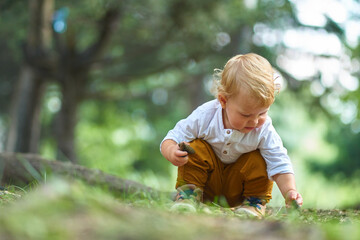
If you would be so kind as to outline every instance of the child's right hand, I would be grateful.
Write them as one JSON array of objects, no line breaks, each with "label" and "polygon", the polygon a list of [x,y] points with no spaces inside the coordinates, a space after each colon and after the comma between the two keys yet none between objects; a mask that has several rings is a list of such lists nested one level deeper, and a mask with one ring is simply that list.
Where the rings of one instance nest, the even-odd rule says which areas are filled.
[{"label": "child's right hand", "polygon": [[188,161],[188,153],[185,151],[181,151],[180,148],[177,143],[173,142],[166,142],[169,140],[166,140],[163,144],[162,148],[162,152],[165,158],[169,161],[175,166],[181,166],[185,165]]},{"label": "child's right hand", "polygon": [[185,165],[188,161],[188,153],[185,151],[181,151],[179,146],[177,145],[176,144],[172,150],[173,151],[171,155],[170,153],[170,157],[169,161],[175,166],[181,166]]}]

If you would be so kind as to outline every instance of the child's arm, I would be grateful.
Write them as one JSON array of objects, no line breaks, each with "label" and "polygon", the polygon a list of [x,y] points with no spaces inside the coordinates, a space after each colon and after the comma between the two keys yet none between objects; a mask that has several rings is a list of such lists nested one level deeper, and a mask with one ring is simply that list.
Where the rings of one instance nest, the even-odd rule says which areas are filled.
[{"label": "child's arm", "polygon": [[177,166],[181,166],[185,165],[188,161],[187,152],[185,151],[181,151],[178,145],[175,141],[168,139],[164,141],[161,146],[161,152],[164,157],[174,165]]},{"label": "child's arm", "polygon": [[289,173],[290,174],[278,174],[273,176],[272,178],[274,179],[282,194],[285,199],[285,202],[287,207],[291,206],[292,201],[295,199],[299,206],[303,205],[303,200],[301,195],[298,193],[296,189],[295,178],[293,174]]}]

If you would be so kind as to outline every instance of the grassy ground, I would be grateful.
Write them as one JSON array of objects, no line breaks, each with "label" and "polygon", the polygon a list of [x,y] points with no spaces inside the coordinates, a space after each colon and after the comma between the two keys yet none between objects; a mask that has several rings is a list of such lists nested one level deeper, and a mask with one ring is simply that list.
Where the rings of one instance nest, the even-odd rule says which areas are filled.
[{"label": "grassy ground", "polygon": [[26,189],[19,189],[15,187],[8,187],[8,192],[0,191],[0,239],[124,239],[276,239],[360,239],[360,212],[356,210],[331,210],[303,209],[299,211],[287,211],[282,208],[268,208],[267,217],[262,220],[248,219],[236,216],[229,210],[216,207],[210,207],[210,211],[195,213],[176,213],[169,210],[172,203],[169,199],[155,199],[144,198],[140,199],[136,196],[114,196],[105,190],[85,185],[81,183],[55,179],[43,185],[33,186]]}]

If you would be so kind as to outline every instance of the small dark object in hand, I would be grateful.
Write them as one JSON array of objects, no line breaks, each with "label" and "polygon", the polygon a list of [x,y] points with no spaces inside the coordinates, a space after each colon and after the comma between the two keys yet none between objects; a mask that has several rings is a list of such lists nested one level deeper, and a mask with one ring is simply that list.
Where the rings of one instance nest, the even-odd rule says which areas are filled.
[{"label": "small dark object in hand", "polygon": [[194,154],[195,152],[195,150],[191,147],[183,142],[182,142],[178,144],[180,148],[181,151],[185,151],[189,154]]},{"label": "small dark object in hand", "polygon": [[294,209],[300,209],[300,205],[298,204],[296,200],[293,200],[291,204]]}]

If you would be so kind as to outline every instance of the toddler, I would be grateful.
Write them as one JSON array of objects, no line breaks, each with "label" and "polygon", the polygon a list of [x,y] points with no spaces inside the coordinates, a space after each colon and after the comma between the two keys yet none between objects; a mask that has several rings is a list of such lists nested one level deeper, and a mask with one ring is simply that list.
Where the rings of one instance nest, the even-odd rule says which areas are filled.
[{"label": "toddler", "polygon": [[[241,212],[261,218],[265,213],[265,207],[271,198],[273,183],[275,181],[285,199],[286,206],[290,206],[294,199],[300,207],[304,201],[296,189],[294,174],[290,160],[279,136],[273,127],[271,119],[268,115],[269,108],[274,102],[276,87],[274,80],[274,70],[266,59],[254,53],[234,56],[227,62],[223,70],[216,71],[218,78],[214,80],[214,91],[216,99],[203,104],[196,109],[185,119],[179,121],[173,129],[169,131],[160,146],[161,152],[165,158],[178,168],[176,187],[178,191],[176,199],[180,201],[189,198],[194,198],[201,202],[213,201],[222,197],[226,199],[228,206],[232,207],[236,212]],[[196,150],[193,155],[179,149],[180,142],[184,142]]]}]

